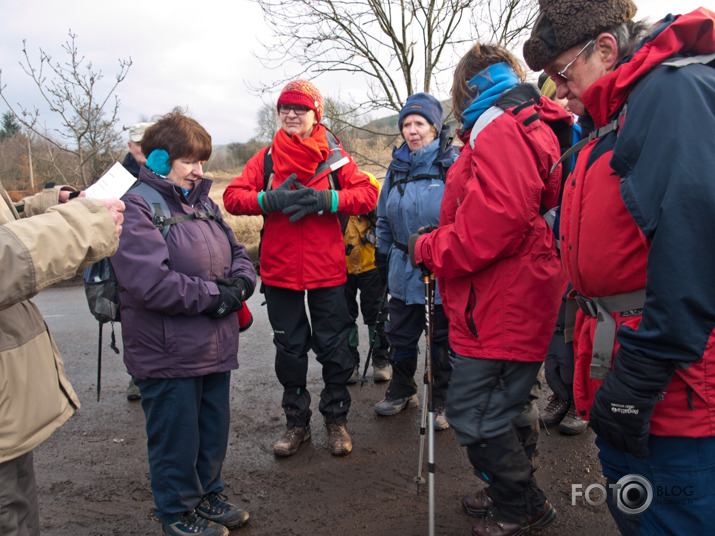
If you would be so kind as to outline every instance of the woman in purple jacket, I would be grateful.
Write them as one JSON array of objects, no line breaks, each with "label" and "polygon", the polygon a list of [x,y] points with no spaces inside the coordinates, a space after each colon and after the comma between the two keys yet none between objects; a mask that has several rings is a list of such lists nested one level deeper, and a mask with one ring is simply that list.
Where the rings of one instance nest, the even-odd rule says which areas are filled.
[{"label": "woman in purple jacket", "polygon": [[[121,289],[120,300],[125,364],[142,392],[142,407],[145,413],[152,492],[164,535],[193,534],[208,536],[223,536],[249,519],[247,512],[225,501],[221,471],[227,448],[230,416],[229,403],[230,371],[238,367],[238,310],[255,288],[255,271],[243,245],[238,245],[230,228],[222,221],[219,208],[208,196],[212,181],[203,178],[202,165],[211,155],[211,137],[202,126],[176,109],[145,131],[141,146],[148,159],[139,172],[139,185],[143,190],[130,189],[122,199],[126,205],[124,233],[112,261]],[[146,191],[158,191],[170,213],[168,233],[157,227],[154,216],[160,203],[146,201]]]}]

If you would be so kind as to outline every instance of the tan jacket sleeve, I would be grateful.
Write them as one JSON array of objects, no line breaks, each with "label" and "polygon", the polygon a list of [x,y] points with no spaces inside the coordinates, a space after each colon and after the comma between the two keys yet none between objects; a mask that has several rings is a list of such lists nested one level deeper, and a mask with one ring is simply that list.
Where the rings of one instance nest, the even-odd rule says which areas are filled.
[{"label": "tan jacket sleeve", "polygon": [[33,296],[43,289],[74,276],[79,270],[115,252],[119,241],[112,216],[102,202],[93,199],[80,198],[49,208],[44,214],[28,219],[12,221],[0,227],[0,272],[3,276],[0,285],[0,309]]},{"label": "tan jacket sleeve", "polygon": [[46,188],[37,194],[23,198],[16,206],[22,218],[27,217],[34,216],[45,213],[51,207],[59,204],[59,192],[63,190],[76,191],[76,188],[66,185],[59,185],[52,188]]}]

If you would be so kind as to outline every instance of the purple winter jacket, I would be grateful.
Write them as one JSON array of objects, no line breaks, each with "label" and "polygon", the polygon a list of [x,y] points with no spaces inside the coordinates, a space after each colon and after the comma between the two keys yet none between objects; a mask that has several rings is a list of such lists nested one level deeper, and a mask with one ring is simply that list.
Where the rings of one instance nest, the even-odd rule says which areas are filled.
[{"label": "purple winter jacket", "polygon": [[[255,286],[255,271],[243,245],[237,244],[232,232],[225,223],[211,220],[191,220],[173,224],[165,240],[152,222],[152,211],[142,197],[130,191],[121,198],[126,204],[123,228],[117,252],[111,259],[120,287],[120,307],[125,366],[136,379],[193,377],[238,369],[238,321],[236,313],[218,319],[204,314],[217,305],[219,293],[215,278],[243,277],[247,283],[249,296]],[[178,185],[155,174],[142,165],[138,178],[158,190],[166,201],[172,215],[189,214],[196,210],[205,212],[204,204],[208,203],[219,216],[220,209],[208,196],[212,181],[203,178],[186,199]]]}]

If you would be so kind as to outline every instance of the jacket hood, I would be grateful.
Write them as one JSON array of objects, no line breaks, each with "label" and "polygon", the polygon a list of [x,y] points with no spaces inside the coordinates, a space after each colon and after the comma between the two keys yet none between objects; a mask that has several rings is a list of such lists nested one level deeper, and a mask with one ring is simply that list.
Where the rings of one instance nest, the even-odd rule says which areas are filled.
[{"label": "jacket hood", "polygon": [[630,58],[626,58],[615,70],[602,77],[583,93],[584,105],[598,127],[605,125],[614,114],[619,111],[638,81],[667,59],[675,55],[690,56],[715,52],[715,13],[702,7],[688,14],[675,17],[669,15],[658,24],[653,32]]}]

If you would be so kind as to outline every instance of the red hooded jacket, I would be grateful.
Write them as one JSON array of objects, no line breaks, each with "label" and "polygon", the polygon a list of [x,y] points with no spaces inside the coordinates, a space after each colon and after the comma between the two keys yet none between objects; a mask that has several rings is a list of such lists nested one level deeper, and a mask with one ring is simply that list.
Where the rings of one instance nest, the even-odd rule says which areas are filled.
[{"label": "red hooded jacket", "polygon": [[[572,125],[572,117],[553,101],[543,98],[534,90],[535,106],[517,106],[527,99],[520,99],[482,128],[472,146],[468,141],[448,173],[438,229],[420,238],[415,247],[415,260],[426,264],[437,276],[443,304],[449,320],[450,346],[458,354],[470,357],[531,362],[544,360],[555,322],[565,281],[561,268],[553,233],[540,214],[540,207],[551,208],[557,204],[561,181],[561,166],[550,172],[560,156],[559,141],[547,121]],[[482,115],[487,117],[493,107]]]},{"label": "red hooded jacket", "polygon": [[[702,8],[669,23],[664,20],[651,37],[631,58],[594,83],[583,95],[583,101],[597,128],[618,115],[627,99],[627,108],[620,130],[593,141],[581,151],[575,168],[565,185],[561,216],[561,245],[564,268],[577,293],[590,298],[618,295],[646,288],[646,299],[641,312],[613,313],[618,327],[614,356],[621,345],[631,355],[680,363],[657,405],[649,425],[652,435],[702,437],[715,435],[715,376],[710,369],[715,365],[715,291],[713,284],[715,256],[711,246],[715,227],[713,215],[715,153],[709,148],[715,135],[715,69],[702,64],[679,67],[660,65],[669,58],[715,53],[715,24],[713,13]],[[575,362],[574,395],[578,412],[586,419],[600,381],[589,377],[596,319],[578,312],[574,342]]]}]

